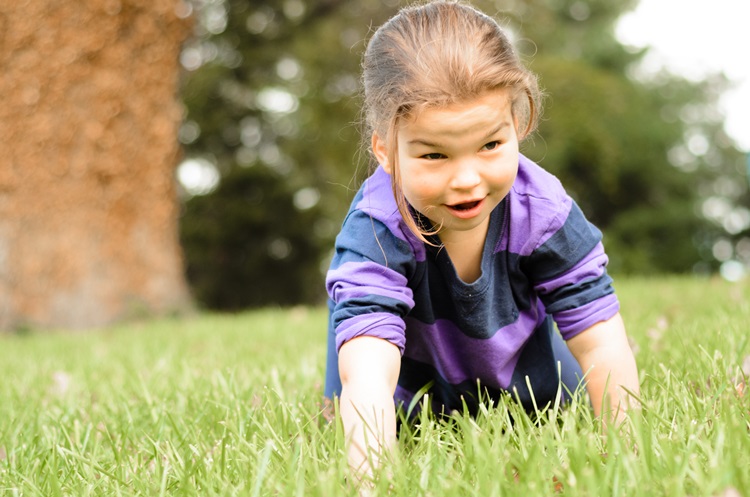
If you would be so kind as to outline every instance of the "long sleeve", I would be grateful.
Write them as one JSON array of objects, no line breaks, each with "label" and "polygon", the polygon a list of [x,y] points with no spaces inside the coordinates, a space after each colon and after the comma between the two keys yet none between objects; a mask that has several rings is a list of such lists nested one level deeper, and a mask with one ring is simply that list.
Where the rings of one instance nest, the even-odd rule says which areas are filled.
[{"label": "long sleeve", "polygon": [[414,307],[413,293],[408,283],[416,265],[415,255],[411,245],[405,240],[398,237],[385,223],[364,210],[356,209],[350,212],[336,241],[335,253],[326,280],[328,294],[333,303],[331,318],[336,334],[336,344],[337,350],[347,341],[360,336],[370,336],[385,339],[397,346],[403,354],[405,343],[405,326],[403,317]]},{"label": "long sleeve", "polygon": [[531,253],[527,261],[527,272],[546,309],[553,317],[566,340],[596,323],[611,318],[619,311],[619,304],[611,285],[612,281],[606,270],[608,260],[601,242],[602,234],[597,228],[587,221],[577,204],[568,197],[567,208],[563,208],[550,225],[545,241]]}]

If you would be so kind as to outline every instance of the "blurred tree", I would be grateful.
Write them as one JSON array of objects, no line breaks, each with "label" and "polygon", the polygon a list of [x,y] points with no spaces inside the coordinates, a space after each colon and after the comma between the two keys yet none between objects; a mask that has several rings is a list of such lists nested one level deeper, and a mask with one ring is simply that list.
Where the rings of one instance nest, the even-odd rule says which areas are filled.
[{"label": "blurred tree", "polygon": [[[509,19],[513,30],[524,35],[517,43],[523,53],[528,51],[532,69],[538,73],[548,97],[538,136],[524,147],[524,152],[559,177],[593,222],[604,231],[611,271],[638,273],[692,271],[702,264],[706,270],[716,266],[712,245],[723,236],[737,237],[737,226],[729,226],[726,219],[743,217],[750,226],[750,212],[740,205],[747,190],[741,154],[722,130],[722,117],[718,112],[718,99],[728,84],[720,75],[696,84],[666,73],[636,78],[637,63],[645,52],[629,52],[614,36],[615,21],[627,10],[635,6],[638,1],[580,0],[500,0],[493,2]],[[728,179],[738,187],[721,195],[727,206],[721,220],[704,212],[702,203],[718,185],[726,185]]]},{"label": "blurred tree", "polygon": [[[535,70],[549,96],[539,134],[527,143],[523,151],[560,177],[588,215],[604,230],[612,269],[619,272],[690,271],[698,264],[715,267],[714,244],[723,236],[735,237],[726,231],[727,212],[742,213],[741,197],[747,193],[736,162],[741,158],[735,147],[722,132],[716,101],[724,86],[720,77],[699,84],[660,74],[647,80],[633,77],[643,52],[631,53],[616,40],[613,28],[618,17],[636,4],[635,0],[476,0],[474,5],[495,16],[515,35],[517,46]],[[266,259],[243,272],[247,288],[282,279],[290,284],[302,278],[311,284],[349,202],[365,173],[368,155],[360,148],[358,100],[360,59],[370,30],[397,11],[400,1],[197,0],[194,3],[201,20],[196,38],[183,52],[183,65],[189,70],[183,95],[189,113],[180,135],[189,157],[204,159],[215,165],[225,183],[251,169],[273,195],[245,208],[257,211],[257,222],[266,224],[268,234],[254,241]],[[190,268],[199,264],[207,278],[217,277],[211,285],[197,282],[197,272],[190,271],[198,299],[208,305],[221,307],[225,297],[199,288],[221,288],[219,258],[205,258],[192,248],[211,243],[198,227],[207,213],[190,204],[204,202],[198,196],[187,200],[182,230]],[[289,228],[280,225],[270,199],[293,206],[289,220],[302,215],[307,221],[297,226],[311,242],[306,247],[311,257],[275,260],[272,272],[267,270],[271,260],[269,245],[278,238],[293,239]],[[706,213],[705,199],[715,197],[720,184],[724,207],[715,209],[715,219]],[[235,203],[227,192],[236,190],[217,190],[209,195],[214,205]],[[243,231],[243,222],[223,222],[221,230]],[[269,292],[265,299],[248,298],[258,305],[275,301]],[[245,249],[236,250],[232,256],[239,265]],[[740,187],[727,194],[727,178]],[[315,293],[298,293],[299,300],[314,299]]]},{"label": "blurred tree", "polygon": [[36,0],[24,2],[0,2],[0,92],[4,99],[0,111],[0,329],[102,326],[118,319],[153,313],[170,313],[190,306],[184,274],[177,225],[179,208],[174,181],[179,149],[175,138],[182,114],[177,96],[180,46],[189,34],[191,24],[177,14],[181,4],[175,0],[102,0],[53,2]]},{"label": "blurred tree", "polygon": [[[188,197],[182,221],[182,238],[188,262],[188,277],[198,301],[211,308],[235,308],[250,305],[309,302],[323,299],[321,263],[330,249],[339,224],[358,185],[355,175],[363,176],[366,168],[358,169],[357,158],[360,142],[356,96],[358,91],[360,55],[370,22],[380,23],[395,10],[379,1],[354,1],[332,0],[304,3],[298,0],[272,0],[252,1],[229,0],[196,2],[200,21],[196,38],[183,52],[183,64],[189,71],[182,94],[189,113],[180,135],[189,156],[211,162],[220,171],[223,186],[203,197]],[[216,229],[223,233],[205,231],[201,228],[216,221],[217,212],[235,212],[241,204],[247,213],[223,217]],[[263,185],[263,194],[244,204],[242,198],[255,181]],[[280,243],[288,243],[290,251],[274,252]],[[228,244],[235,237],[245,241]]]},{"label": "blurred tree", "polygon": [[259,167],[234,170],[226,176],[214,193],[193,198],[187,203],[185,216],[194,222],[184,224],[182,236],[185,250],[189,255],[187,273],[195,294],[201,296],[205,305],[213,309],[234,310],[271,303],[283,305],[314,301],[320,295],[320,240],[309,233],[311,227],[321,215],[315,207],[300,211],[295,205],[293,195],[271,170]]}]

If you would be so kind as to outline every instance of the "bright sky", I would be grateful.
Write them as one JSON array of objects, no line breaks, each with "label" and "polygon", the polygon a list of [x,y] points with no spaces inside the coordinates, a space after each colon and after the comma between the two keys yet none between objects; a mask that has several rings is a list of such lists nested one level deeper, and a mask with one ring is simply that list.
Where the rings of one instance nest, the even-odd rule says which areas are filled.
[{"label": "bright sky", "polygon": [[722,109],[727,117],[726,130],[737,142],[740,148],[750,153],[750,56],[750,0],[641,0],[635,11],[622,18],[617,29],[618,38],[624,43],[635,46],[652,46],[652,53],[645,61],[646,67],[664,66],[677,73],[693,79],[698,79],[707,72],[723,71],[735,85],[721,100]]}]

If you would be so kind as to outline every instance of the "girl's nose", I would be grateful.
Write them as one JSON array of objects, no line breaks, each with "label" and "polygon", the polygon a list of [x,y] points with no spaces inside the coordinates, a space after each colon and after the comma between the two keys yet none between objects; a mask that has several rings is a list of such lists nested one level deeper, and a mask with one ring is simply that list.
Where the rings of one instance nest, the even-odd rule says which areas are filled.
[{"label": "girl's nose", "polygon": [[477,186],[481,183],[481,177],[479,173],[478,166],[475,162],[467,159],[456,164],[456,168],[451,179],[450,187],[457,190],[470,190]]}]

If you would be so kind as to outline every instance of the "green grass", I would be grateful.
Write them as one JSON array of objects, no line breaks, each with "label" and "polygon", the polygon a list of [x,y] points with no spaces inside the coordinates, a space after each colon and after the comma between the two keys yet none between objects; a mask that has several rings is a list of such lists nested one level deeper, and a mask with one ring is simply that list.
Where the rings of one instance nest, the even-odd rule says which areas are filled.
[{"label": "green grass", "polygon": [[[324,363],[326,315],[324,309],[264,310],[237,315],[201,315],[191,320],[160,320],[83,333],[35,332],[0,337],[0,495],[176,495],[321,496],[356,495],[356,490],[346,485],[343,436],[338,424],[326,424],[319,415]],[[418,431],[400,437],[398,450],[383,469],[390,475],[376,486],[374,494],[398,496],[517,496],[555,495],[578,495],[750,496],[750,392],[740,397],[735,387],[742,378],[742,364],[750,355],[750,282],[735,284],[705,279],[618,279],[617,288],[640,370],[644,408],[633,420],[629,433],[610,432],[605,438],[587,408],[579,404],[562,411],[549,408],[536,423],[511,404],[484,411],[478,418],[456,417],[446,424],[426,418]]]}]

